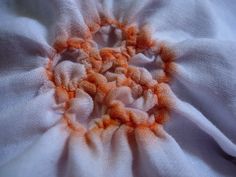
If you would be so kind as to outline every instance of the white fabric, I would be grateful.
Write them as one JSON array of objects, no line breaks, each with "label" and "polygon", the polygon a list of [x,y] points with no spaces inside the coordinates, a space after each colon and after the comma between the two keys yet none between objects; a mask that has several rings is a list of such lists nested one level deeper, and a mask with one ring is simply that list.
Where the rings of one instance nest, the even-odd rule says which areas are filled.
[{"label": "white fabric", "polygon": [[[0,177],[101,177],[105,176],[118,177],[141,177],[204,176],[208,177],[232,176],[236,175],[236,85],[236,4],[234,0],[133,0],[25,0],[0,0]],[[88,28],[86,23],[92,23],[99,20],[99,14],[130,24],[145,25],[151,27],[152,37],[167,44],[175,53],[175,68],[172,72],[173,78],[169,85],[163,84],[171,104],[171,117],[164,125],[157,128],[154,132],[147,128],[137,128],[131,131],[128,126],[111,126],[104,130],[99,130],[86,135],[71,133],[61,119],[63,113],[62,106],[57,104],[54,97],[55,91],[45,74],[45,67],[54,50],[52,46],[56,39],[62,39],[78,35],[84,37]],[[118,99],[128,98],[123,102],[132,103],[132,107],[148,110],[156,100],[150,96],[147,102],[144,98],[140,98],[133,102],[133,98],[129,94],[129,88],[114,91]],[[152,66],[153,60],[141,55],[135,56],[131,64],[144,67],[150,72],[154,72],[156,68]],[[66,60],[70,66],[61,66],[66,70],[70,69],[83,68],[80,64],[73,66]],[[86,106],[75,99],[76,104]],[[86,97],[85,93],[77,94]]]}]

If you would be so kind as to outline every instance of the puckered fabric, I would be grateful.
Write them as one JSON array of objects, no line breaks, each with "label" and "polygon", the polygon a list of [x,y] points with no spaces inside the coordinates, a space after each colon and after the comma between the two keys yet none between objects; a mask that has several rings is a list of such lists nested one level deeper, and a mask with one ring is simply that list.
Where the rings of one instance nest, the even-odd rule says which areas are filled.
[{"label": "puckered fabric", "polygon": [[204,176],[209,177],[234,176],[236,172],[235,160],[236,156],[236,60],[236,26],[235,22],[236,9],[233,0],[220,1],[186,0],[147,0],[143,1],[133,0],[34,0],[1,0],[0,5],[0,143],[0,177],[105,177],[147,177]]}]

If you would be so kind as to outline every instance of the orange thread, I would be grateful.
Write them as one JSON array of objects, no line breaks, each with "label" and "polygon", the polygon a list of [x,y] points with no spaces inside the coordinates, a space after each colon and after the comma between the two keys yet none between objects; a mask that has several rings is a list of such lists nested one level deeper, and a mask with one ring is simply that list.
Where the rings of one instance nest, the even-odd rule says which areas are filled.
[{"label": "orange thread", "polygon": [[[159,84],[162,83],[168,83],[171,78],[171,74],[174,69],[173,60],[175,56],[172,50],[162,44],[159,51],[153,51],[153,53],[159,54],[163,62],[163,70],[165,74],[162,78],[159,79],[157,84],[153,85],[149,85],[149,83],[140,83],[141,74],[138,68],[133,66],[129,66],[128,62],[135,54],[149,50],[154,49],[157,42],[151,39],[151,36],[146,27],[140,30],[135,26],[125,26],[127,25],[114,20],[105,18],[101,18],[100,24],[95,24],[88,27],[90,31],[88,36],[92,36],[94,34],[103,26],[111,26],[120,29],[122,32],[122,40],[126,41],[125,47],[121,51],[111,48],[103,48],[96,52],[89,41],[91,38],[82,39],[80,38],[70,38],[67,40],[58,40],[54,43],[54,47],[59,55],[66,51],[69,51],[75,49],[80,49],[89,56],[85,59],[88,64],[86,69],[87,73],[87,77],[83,79],[77,84],[77,87],[83,90],[87,93],[96,101],[107,106],[107,112],[101,117],[101,121],[97,123],[98,128],[106,128],[112,125],[126,124],[131,127],[148,127],[152,130],[156,128],[156,124],[164,124],[168,118],[169,108],[168,101],[168,97],[163,89]],[[147,112],[150,117],[151,113],[154,117],[154,122],[150,123],[146,121],[142,122],[136,114],[131,111],[127,111],[126,107],[121,103],[116,101],[112,103],[104,103],[104,99],[111,90],[120,86],[126,86],[130,87],[135,97],[139,97],[143,95],[145,90],[150,90],[157,95],[158,101],[158,105],[155,106]],[[57,103],[66,102],[65,112],[70,106],[68,103],[70,99],[75,98],[75,91],[70,91],[65,89],[65,86],[56,86],[52,65],[52,60],[49,60],[48,64],[45,68],[48,79],[54,83],[56,91],[55,98]],[[119,74],[124,74],[125,79],[118,78],[113,82],[108,82],[106,78],[103,74],[108,71]],[[64,115],[63,118],[66,122],[69,128],[76,130],[76,128],[67,116]]]}]

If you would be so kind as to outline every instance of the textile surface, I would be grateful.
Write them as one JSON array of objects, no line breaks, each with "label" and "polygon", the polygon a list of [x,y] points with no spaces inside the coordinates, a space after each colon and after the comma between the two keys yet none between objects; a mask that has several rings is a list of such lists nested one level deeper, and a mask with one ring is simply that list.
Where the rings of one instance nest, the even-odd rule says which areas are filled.
[{"label": "textile surface", "polygon": [[[236,176],[236,26],[236,4],[234,0],[103,0],[0,0],[0,177],[131,177],[185,177],[202,176],[207,177]],[[93,60],[94,52],[100,56]]]}]

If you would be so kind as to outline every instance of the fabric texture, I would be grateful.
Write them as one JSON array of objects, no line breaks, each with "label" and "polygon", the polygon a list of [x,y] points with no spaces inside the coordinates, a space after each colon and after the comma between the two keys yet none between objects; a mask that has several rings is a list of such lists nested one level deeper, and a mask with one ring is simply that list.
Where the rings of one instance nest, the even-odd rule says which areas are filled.
[{"label": "fabric texture", "polygon": [[236,53],[236,1],[229,0],[110,0],[0,0],[0,177],[121,177],[185,177],[202,176],[207,177],[236,176]]}]

